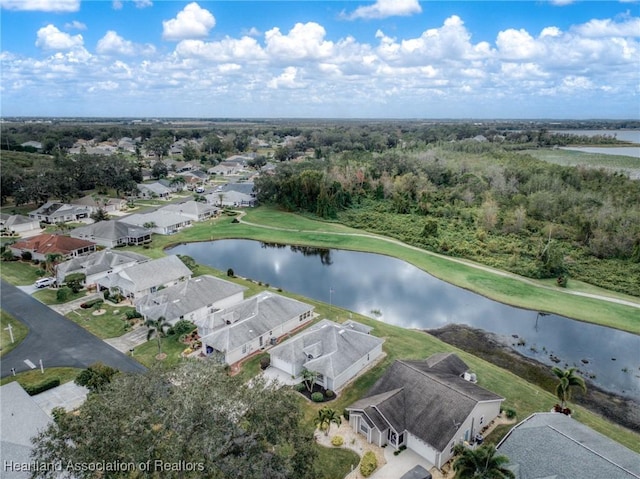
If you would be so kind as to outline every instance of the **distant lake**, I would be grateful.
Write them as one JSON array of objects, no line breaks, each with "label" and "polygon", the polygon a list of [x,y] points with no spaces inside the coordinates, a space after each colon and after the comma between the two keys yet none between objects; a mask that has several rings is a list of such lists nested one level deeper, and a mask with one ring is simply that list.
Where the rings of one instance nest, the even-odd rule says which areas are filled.
[{"label": "distant lake", "polygon": [[407,262],[379,254],[267,244],[249,240],[221,240],[210,242],[184,244],[169,249],[170,254],[187,254],[197,261],[223,271],[232,268],[236,274],[256,280],[385,322],[407,328],[434,329],[452,323],[464,324],[496,334],[511,346],[524,341],[524,346],[513,346],[520,353],[549,365],[555,365],[550,356],[559,358],[558,366],[577,366],[587,376],[596,376],[591,380],[604,389],[640,399],[640,336],[555,315],[538,316],[538,312],[511,307],[439,280]]},{"label": "distant lake", "polygon": [[560,134],[569,134],[581,136],[594,136],[601,135],[612,136],[622,141],[627,141],[635,143],[640,143],[640,129],[635,129],[633,130],[552,130],[551,133]]},{"label": "distant lake", "polygon": [[[636,147],[562,147],[559,149],[574,151],[578,151],[588,153],[611,155],[629,156],[630,157],[640,158],[640,146]],[[640,167],[640,161],[638,165]]]}]

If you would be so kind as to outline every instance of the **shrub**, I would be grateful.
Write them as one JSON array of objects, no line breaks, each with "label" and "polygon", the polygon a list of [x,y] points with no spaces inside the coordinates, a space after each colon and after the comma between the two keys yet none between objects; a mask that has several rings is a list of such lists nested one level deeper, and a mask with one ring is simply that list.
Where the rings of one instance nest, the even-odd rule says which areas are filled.
[{"label": "shrub", "polygon": [[270,365],[270,356],[265,356],[260,359],[260,368],[263,370],[267,369]]},{"label": "shrub", "polygon": [[31,261],[32,259],[32,253],[29,251],[23,251],[21,254],[21,256],[22,260],[27,261]]},{"label": "shrub", "polygon": [[339,447],[343,445],[344,444],[344,440],[342,436],[335,435],[331,440],[331,444],[336,447]]},{"label": "shrub", "polygon": [[88,309],[93,308],[97,306],[98,308],[104,302],[104,298],[96,298],[96,299],[85,302],[80,305],[80,307],[84,309]]},{"label": "shrub", "polygon": [[227,276],[229,277],[233,277],[235,276],[234,271],[232,268],[229,268],[227,271]]},{"label": "shrub", "polygon": [[196,325],[187,320],[180,320],[173,326],[174,334],[180,335],[184,334],[189,333],[196,329]]},{"label": "shrub", "polygon": [[42,382],[34,385],[28,385],[24,387],[25,391],[31,396],[35,395],[58,386],[60,385],[60,379],[57,377],[52,377]]},{"label": "shrub", "polygon": [[360,472],[364,477],[368,477],[376,470],[377,466],[377,459],[373,451],[367,451],[363,456],[360,465]]},{"label": "shrub", "polygon": [[58,302],[66,302],[72,294],[72,290],[66,286],[59,289],[58,290],[56,294],[56,298]]},{"label": "shrub", "polygon": [[81,372],[75,379],[75,383],[81,386],[85,386],[91,391],[95,392],[100,390],[112,381],[111,380],[118,370],[116,369],[101,363],[95,363]]},{"label": "shrub", "polygon": [[325,393],[325,397],[327,398],[331,398],[335,397],[335,395],[334,391],[330,390],[326,390]]},{"label": "shrub", "polygon": [[103,294],[104,300],[108,300],[110,295],[110,294],[109,290],[105,290]]},{"label": "shrub", "polygon": [[323,402],[324,398],[324,395],[320,392],[315,392],[311,394],[311,400],[314,402]]},{"label": "shrub", "polygon": [[349,420],[350,415],[348,410],[346,408],[343,412],[343,416],[348,422]]},{"label": "shrub", "polygon": [[506,418],[511,419],[515,418],[516,416],[516,411],[513,409],[508,407],[504,407],[506,408],[503,408],[503,412]]},{"label": "shrub", "polygon": [[303,383],[299,383],[295,385],[294,388],[296,391],[301,392],[305,390],[306,388],[305,384]]},{"label": "shrub", "polygon": [[136,310],[127,310],[125,314],[126,318],[129,320],[137,318],[141,318],[143,316]]}]

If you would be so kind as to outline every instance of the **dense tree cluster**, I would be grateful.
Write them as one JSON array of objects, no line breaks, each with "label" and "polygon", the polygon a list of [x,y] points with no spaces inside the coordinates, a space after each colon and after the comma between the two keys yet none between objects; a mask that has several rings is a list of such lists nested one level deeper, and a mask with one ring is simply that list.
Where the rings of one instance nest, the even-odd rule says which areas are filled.
[{"label": "dense tree cluster", "polygon": [[[100,386],[75,413],[67,413],[60,409],[54,411],[54,422],[35,439],[33,457],[44,463],[60,464],[78,478],[112,477],[167,478],[261,478],[301,479],[310,477],[315,456],[313,436],[301,427],[302,411],[291,391],[270,386],[258,377],[249,386],[236,377],[230,377],[220,366],[200,361],[187,361],[173,369],[155,369],[141,375],[119,374],[100,382]],[[32,477],[57,477],[58,471],[35,471]],[[101,465],[120,464],[123,470],[107,471],[96,470]]]}]

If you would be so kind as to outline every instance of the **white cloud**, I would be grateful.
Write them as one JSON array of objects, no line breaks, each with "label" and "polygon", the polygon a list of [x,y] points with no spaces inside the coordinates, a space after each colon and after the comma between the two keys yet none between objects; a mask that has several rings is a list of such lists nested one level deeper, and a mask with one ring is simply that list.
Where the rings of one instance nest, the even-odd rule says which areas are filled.
[{"label": "white cloud", "polygon": [[216,22],[214,16],[207,10],[200,7],[197,3],[194,2],[189,4],[181,11],[177,14],[176,18],[162,22],[163,26],[163,39],[168,40],[177,40],[198,38],[207,36],[211,28],[214,28]]},{"label": "white cloud", "polygon": [[205,42],[201,40],[184,40],[178,43],[175,50],[176,55],[182,58],[199,58],[218,63],[242,61],[250,62],[265,59],[266,57],[261,47],[255,39],[246,36],[239,39],[227,38],[217,42]]},{"label": "white cloud", "polygon": [[49,25],[38,30],[37,35],[36,46],[37,46],[46,50],[69,50],[74,48],[83,46],[83,38],[80,34],[73,36],[61,31],[53,25],[49,24]]},{"label": "white cloud", "polygon": [[111,30],[106,33],[104,37],[99,40],[96,47],[96,51],[101,54],[119,54],[127,56],[135,55],[136,49],[133,42],[126,40],[117,34],[117,32]]},{"label": "white cloud", "polygon": [[373,5],[358,7],[355,11],[346,17],[350,19],[381,19],[394,16],[408,16],[423,12],[418,0],[377,0]]},{"label": "white cloud", "polygon": [[140,8],[140,9],[149,7],[153,5],[153,4],[152,0],[133,0],[134,4],[135,4],[136,8]]},{"label": "white cloud", "polygon": [[575,27],[574,30],[578,35],[589,37],[606,37],[617,36],[640,37],[640,18],[630,18],[618,23],[611,19],[594,19],[585,24]]},{"label": "white cloud", "polygon": [[496,42],[501,57],[511,60],[526,60],[536,58],[544,54],[545,49],[543,44],[537,41],[524,29],[517,30],[513,29],[509,29],[504,31],[499,32]]},{"label": "white cloud", "polygon": [[289,89],[295,89],[304,88],[306,84],[298,80],[298,76],[299,70],[295,67],[287,67],[279,76],[274,78],[270,80],[268,84],[269,88],[276,89],[282,88]]},{"label": "white cloud", "polygon": [[60,12],[77,12],[80,8],[80,0],[0,0],[0,7],[10,10],[29,11]]},{"label": "white cloud", "polygon": [[144,8],[152,6],[153,4],[152,0],[112,0],[112,8],[115,10],[121,10],[124,6],[124,2],[127,1],[134,4],[136,8]]},{"label": "white cloud", "polygon": [[550,0],[550,3],[553,5],[560,6],[564,6],[569,5],[575,2],[575,0]]},{"label": "white cloud", "polygon": [[286,61],[301,60],[318,60],[330,57],[333,53],[333,42],[323,40],[326,34],[324,27],[314,22],[309,22],[305,24],[298,23],[284,36],[278,27],[274,28],[265,33],[265,50],[272,58]]},{"label": "white cloud", "polygon": [[65,24],[64,28],[67,30],[86,30],[87,28],[86,24],[83,23],[75,20],[73,21]]}]

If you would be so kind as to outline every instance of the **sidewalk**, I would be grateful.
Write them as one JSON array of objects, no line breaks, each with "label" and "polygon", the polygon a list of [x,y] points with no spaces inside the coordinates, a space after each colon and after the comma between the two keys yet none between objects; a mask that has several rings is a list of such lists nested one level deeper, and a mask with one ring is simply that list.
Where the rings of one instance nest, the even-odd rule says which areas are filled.
[{"label": "sidewalk", "polygon": [[33,401],[50,416],[52,410],[56,407],[62,407],[67,411],[71,411],[76,409],[84,402],[89,391],[84,387],[78,385],[71,381],[36,395],[32,396]]}]

